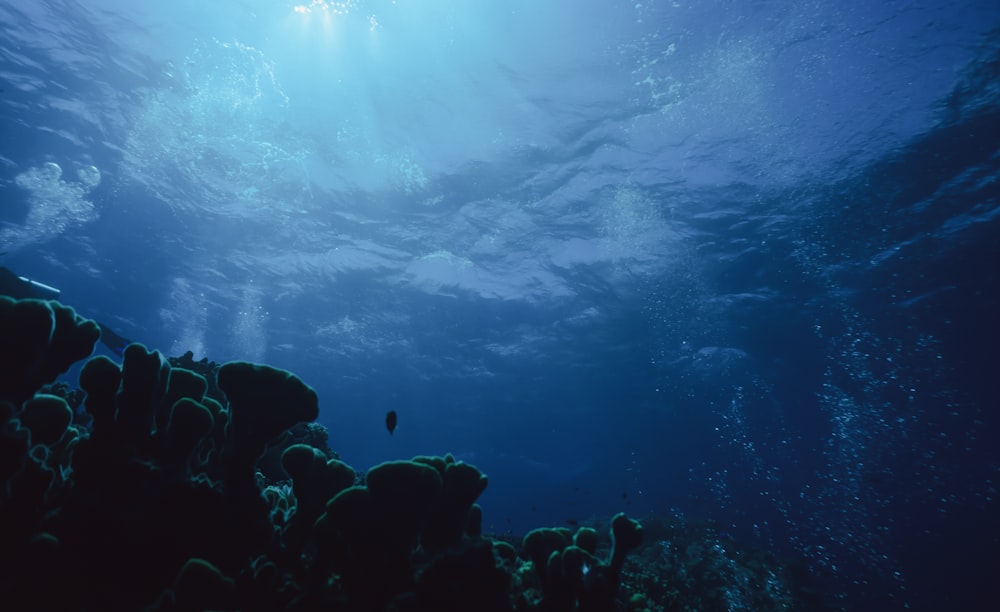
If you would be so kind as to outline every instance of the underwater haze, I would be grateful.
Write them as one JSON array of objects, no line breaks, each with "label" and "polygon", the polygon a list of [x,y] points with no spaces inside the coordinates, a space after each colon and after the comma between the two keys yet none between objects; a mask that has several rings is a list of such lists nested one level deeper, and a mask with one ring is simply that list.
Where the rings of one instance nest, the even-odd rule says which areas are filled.
[{"label": "underwater haze", "polygon": [[[637,518],[667,515],[708,522],[726,537],[801,562],[829,605],[846,609],[988,610],[999,566],[1000,264],[1000,4],[992,0],[783,1],[681,0],[233,0],[150,2],[115,0],[0,0],[0,265],[61,290],[61,301],[127,337],[168,354],[260,362],[293,371],[318,392],[332,447],[352,466],[450,451],[490,475],[482,502],[486,532],[519,535],[534,527],[594,521],[622,510]],[[392,436],[384,425],[387,410],[399,414]]]}]

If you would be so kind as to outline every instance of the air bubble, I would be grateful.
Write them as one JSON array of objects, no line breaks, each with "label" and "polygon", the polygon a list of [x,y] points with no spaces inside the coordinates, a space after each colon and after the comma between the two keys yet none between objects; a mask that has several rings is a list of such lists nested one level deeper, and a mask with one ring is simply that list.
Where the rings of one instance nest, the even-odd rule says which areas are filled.
[{"label": "air bubble", "polygon": [[96,187],[100,184],[102,177],[100,172],[94,165],[88,165],[79,168],[77,171],[77,175],[80,181],[85,187],[90,188]]}]

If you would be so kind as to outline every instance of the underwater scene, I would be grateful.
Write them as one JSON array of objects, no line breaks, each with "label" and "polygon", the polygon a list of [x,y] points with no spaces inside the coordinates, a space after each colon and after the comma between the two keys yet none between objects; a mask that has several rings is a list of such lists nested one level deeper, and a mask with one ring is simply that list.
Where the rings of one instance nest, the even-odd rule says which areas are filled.
[{"label": "underwater scene", "polygon": [[0,607],[4,610],[143,610],[555,612],[994,610],[1000,595],[1000,6],[995,0],[341,0],[0,0],[0,483]]}]

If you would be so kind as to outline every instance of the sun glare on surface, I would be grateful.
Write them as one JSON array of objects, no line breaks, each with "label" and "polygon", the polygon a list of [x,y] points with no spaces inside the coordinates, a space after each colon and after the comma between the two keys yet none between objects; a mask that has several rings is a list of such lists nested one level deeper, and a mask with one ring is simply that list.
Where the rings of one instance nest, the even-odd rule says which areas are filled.
[{"label": "sun glare on surface", "polygon": [[304,45],[319,44],[324,47],[323,53],[337,52],[348,50],[343,45],[355,45],[352,49],[356,51],[356,45],[359,41],[358,36],[363,32],[368,35],[362,42],[372,45],[376,42],[372,36],[376,31],[382,29],[382,23],[375,15],[366,11],[366,2],[362,0],[299,0],[298,4],[291,5],[283,24],[289,39]]},{"label": "sun glare on surface", "polygon": [[310,3],[297,5],[293,7],[293,12],[301,14],[309,14],[315,12],[320,12],[337,15],[345,15],[349,13],[354,4],[351,0],[312,0]]},{"label": "sun glare on surface", "polygon": [[319,33],[322,39],[328,44],[341,38],[345,25],[343,20],[357,11],[358,0],[310,0],[293,6],[288,18],[287,26],[292,27],[294,23],[298,30],[297,36],[311,37],[312,33]]}]

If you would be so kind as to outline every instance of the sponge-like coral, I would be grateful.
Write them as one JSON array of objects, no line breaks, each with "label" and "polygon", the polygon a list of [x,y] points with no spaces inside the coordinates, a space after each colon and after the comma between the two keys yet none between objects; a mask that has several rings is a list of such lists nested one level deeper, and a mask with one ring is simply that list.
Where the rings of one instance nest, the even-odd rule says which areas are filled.
[{"label": "sponge-like coral", "polygon": [[482,530],[483,512],[482,507],[478,504],[473,504],[468,511],[465,530],[465,535],[474,538],[482,537]]},{"label": "sponge-like coral", "polygon": [[156,413],[156,424],[158,430],[165,429],[168,421],[171,417],[175,402],[183,398],[187,398],[200,403],[203,399],[208,386],[206,379],[198,373],[179,367],[171,367],[169,371],[167,390]]},{"label": "sponge-like coral", "polygon": [[79,317],[73,309],[58,303],[32,299],[14,300],[0,295],[0,337],[5,341],[0,356],[0,398],[18,404],[31,397],[38,388],[53,381],[74,363],[91,354],[101,332],[95,322]]},{"label": "sponge-like coral", "polygon": [[428,552],[438,552],[452,548],[458,545],[462,538],[468,525],[468,516],[473,505],[488,485],[488,479],[479,469],[468,463],[451,461],[447,456],[443,476],[443,486],[440,503],[431,516],[421,535],[421,543]]},{"label": "sponge-like coral", "polygon": [[362,602],[369,607],[358,609],[380,609],[372,603],[377,600],[383,606],[389,595],[384,593],[385,582],[379,570],[383,555],[378,545],[381,539],[379,532],[380,525],[376,517],[369,490],[363,486],[352,486],[342,491],[327,503],[326,510],[315,522],[312,536],[316,546],[316,554],[313,566],[317,581],[325,581],[329,571],[337,573],[352,600]]},{"label": "sponge-like coral", "polygon": [[572,534],[568,529],[560,528],[538,528],[527,533],[523,539],[522,548],[525,557],[531,560],[544,585],[544,572],[550,556],[553,552],[561,551],[572,542]]},{"label": "sponge-like coral", "polygon": [[53,382],[56,377],[66,372],[74,363],[91,355],[100,336],[100,327],[96,322],[79,316],[72,308],[50,300],[48,306],[54,314],[54,327],[40,372],[42,384]]},{"label": "sponge-like coral", "polygon": [[589,527],[581,526],[573,536],[573,544],[578,547],[586,551],[592,555],[596,554],[598,542],[598,533],[596,529]]},{"label": "sponge-like coral", "polygon": [[523,542],[523,555],[530,559],[543,593],[542,608],[551,612],[597,612],[612,609],[620,586],[622,567],[627,553],[642,543],[642,529],[639,523],[620,513],[612,520],[612,552],[608,562],[603,562],[594,555],[597,545],[597,532],[590,528],[580,528],[575,535],[563,528],[533,530],[526,535]]},{"label": "sponge-like coral", "polygon": [[218,371],[218,386],[225,393],[230,405],[229,423],[232,430],[233,460],[240,465],[252,465],[263,452],[268,441],[276,437],[299,422],[315,420],[319,415],[318,398],[314,390],[290,372],[269,366],[237,361],[224,364]]},{"label": "sponge-like coral", "polygon": [[354,484],[356,476],[355,471],[345,463],[335,459],[328,460],[320,450],[305,444],[295,444],[286,448],[282,455],[282,465],[293,481],[293,490],[299,504],[315,505],[320,508],[341,491]]},{"label": "sponge-like coral", "polygon": [[366,485],[370,492],[373,502],[385,518],[385,528],[392,530],[406,548],[413,546],[422,527],[426,524],[430,512],[439,502],[443,487],[442,480],[438,472],[430,466],[412,461],[391,461],[382,463],[372,468],[366,476]]},{"label": "sponge-like coral", "polygon": [[93,434],[97,436],[110,435],[114,427],[115,409],[116,411],[115,398],[121,383],[122,375],[120,366],[104,356],[97,356],[87,361],[81,370],[79,382],[81,387],[86,393],[84,407],[93,419]]},{"label": "sponge-like coral", "polygon": [[284,531],[284,543],[289,552],[296,555],[300,553],[316,520],[323,512],[327,502],[339,493],[354,484],[356,476],[355,471],[345,463],[335,459],[328,460],[320,450],[305,444],[296,444],[287,448],[282,455],[282,464],[285,470],[293,479],[293,491],[296,499],[295,510]]},{"label": "sponge-like coral", "polygon": [[[416,561],[422,560],[433,565],[442,562],[433,580],[447,580],[462,562],[457,560],[445,561],[444,557],[460,549],[479,559],[486,559],[491,575],[496,567],[491,545],[478,537],[462,541],[472,505],[486,485],[486,477],[475,467],[447,458],[418,457],[411,461],[391,461],[377,465],[368,472],[365,485],[347,488],[327,503],[326,511],[316,522],[314,531],[318,550],[317,567],[328,567],[339,574],[352,602],[359,603],[358,609],[382,609],[392,599],[394,609],[402,610],[412,603]],[[468,547],[478,547],[478,557]],[[424,593],[418,598],[422,600],[429,596]],[[505,585],[504,581],[489,583]]]},{"label": "sponge-like coral", "polygon": [[627,553],[641,545],[643,532],[641,524],[637,521],[629,518],[623,513],[619,513],[613,517],[611,526],[612,544],[612,551],[609,566],[613,573],[619,574],[623,566]]},{"label": "sponge-like coral", "polygon": [[22,425],[31,432],[31,445],[39,444],[49,446],[56,444],[63,436],[72,421],[73,413],[64,399],[55,395],[39,394],[24,403],[19,419]]},{"label": "sponge-like coral", "polygon": [[122,370],[121,386],[116,399],[117,410],[115,418],[118,430],[134,443],[142,442],[151,435],[156,411],[166,393],[171,367],[158,351],[149,351],[140,344],[131,344],[125,349]]},{"label": "sponge-like coral", "polygon": [[211,411],[200,403],[190,398],[182,398],[174,403],[166,429],[166,440],[164,461],[167,467],[173,468],[181,473],[187,474],[186,465],[198,444],[212,431],[214,420]]}]

